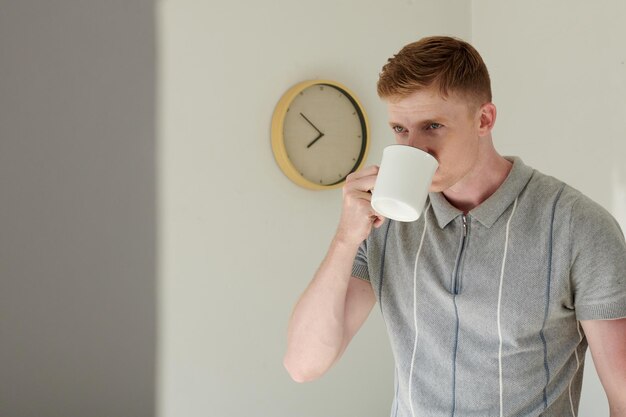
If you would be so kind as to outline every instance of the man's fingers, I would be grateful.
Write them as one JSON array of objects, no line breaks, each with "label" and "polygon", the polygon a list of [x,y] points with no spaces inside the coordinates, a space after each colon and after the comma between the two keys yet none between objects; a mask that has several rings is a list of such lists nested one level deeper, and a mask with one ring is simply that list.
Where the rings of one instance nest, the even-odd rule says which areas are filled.
[{"label": "man's fingers", "polygon": [[[368,213],[369,213],[369,217],[373,223],[374,227],[378,227],[384,223],[385,219],[386,218],[374,211],[374,210],[371,206],[371,200],[372,196],[371,193],[360,191],[354,190],[350,192],[350,197],[354,199],[361,200],[365,200],[367,205],[365,208]],[[363,202],[358,203],[363,205]]]},{"label": "man's fingers", "polygon": [[375,215],[376,219],[374,221],[373,226],[376,228],[378,228],[384,223],[385,219],[385,218],[379,215]]},{"label": "man's fingers", "polygon": [[349,182],[353,180],[356,180],[363,177],[377,174],[379,170],[379,166],[375,165],[372,165],[355,172],[352,173],[347,176],[346,180]]},{"label": "man's fingers", "polygon": [[345,187],[348,191],[350,190],[369,191],[373,189],[376,181],[377,176],[373,174],[353,179],[346,183]]},{"label": "man's fingers", "polygon": [[379,166],[370,166],[362,170],[348,175],[346,182],[343,188],[343,203],[342,214],[337,233],[345,236],[355,242],[361,243],[370,233],[373,225],[379,226],[383,223],[384,219],[377,214],[373,209],[371,205],[372,194],[369,191],[373,189],[379,169]]},{"label": "man's fingers", "polygon": [[372,194],[368,192],[357,190],[353,190],[349,191],[349,195],[354,198],[366,200],[370,203],[372,196]]}]

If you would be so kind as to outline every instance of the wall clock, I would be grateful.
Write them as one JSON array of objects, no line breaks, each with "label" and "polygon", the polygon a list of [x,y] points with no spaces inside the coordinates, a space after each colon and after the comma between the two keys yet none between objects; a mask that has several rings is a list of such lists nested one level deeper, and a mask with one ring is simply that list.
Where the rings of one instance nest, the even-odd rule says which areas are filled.
[{"label": "wall clock", "polygon": [[309,80],[297,84],[289,89],[280,99],[273,113],[271,128],[271,143],[276,162],[287,177],[300,186],[313,190],[330,189],[342,186],[348,174],[359,169],[365,162],[369,148],[369,130],[367,117],[363,107],[354,94],[345,86],[337,82],[328,80]]}]

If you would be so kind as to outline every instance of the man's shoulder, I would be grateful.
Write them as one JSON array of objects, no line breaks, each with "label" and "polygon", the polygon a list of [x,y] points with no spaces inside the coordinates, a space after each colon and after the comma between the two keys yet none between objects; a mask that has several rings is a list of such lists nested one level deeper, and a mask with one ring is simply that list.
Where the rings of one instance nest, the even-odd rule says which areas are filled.
[{"label": "man's shoulder", "polygon": [[555,210],[569,213],[568,217],[572,222],[581,223],[602,223],[606,226],[614,226],[617,222],[611,213],[604,207],[578,189],[562,180],[533,168],[533,174],[527,188],[528,194],[530,198],[549,204],[551,203],[555,205]]},{"label": "man's shoulder", "polygon": [[527,188],[533,192],[533,195],[540,194],[550,194],[557,192],[576,193],[577,191],[564,181],[554,176],[548,174],[534,167],[528,167],[532,169],[532,175],[529,181]]},{"label": "man's shoulder", "polygon": [[566,205],[570,207],[578,200],[582,198],[592,202],[592,200],[570,184],[554,176],[543,172],[536,168],[532,168],[533,172],[526,190],[529,198],[546,202],[550,201],[562,205]]}]

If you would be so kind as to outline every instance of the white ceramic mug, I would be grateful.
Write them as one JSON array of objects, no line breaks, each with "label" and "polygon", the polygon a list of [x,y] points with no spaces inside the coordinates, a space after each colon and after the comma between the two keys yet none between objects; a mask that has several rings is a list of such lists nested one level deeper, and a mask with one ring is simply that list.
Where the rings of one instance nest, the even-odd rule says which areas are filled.
[{"label": "white ceramic mug", "polygon": [[384,149],[379,171],[372,194],[371,204],[374,210],[384,217],[399,221],[408,222],[417,220],[422,213],[433,177],[438,165],[437,160],[431,155],[419,149],[404,145],[390,145]]}]

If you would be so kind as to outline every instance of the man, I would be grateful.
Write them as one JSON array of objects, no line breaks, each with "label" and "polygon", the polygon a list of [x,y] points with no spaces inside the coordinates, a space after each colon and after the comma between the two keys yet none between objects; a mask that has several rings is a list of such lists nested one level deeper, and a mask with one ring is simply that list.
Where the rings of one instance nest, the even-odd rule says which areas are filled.
[{"label": "man", "polygon": [[470,44],[451,37],[429,37],[406,46],[384,66],[378,82],[378,94],[388,104],[389,122],[398,143],[425,150],[439,161],[422,218],[408,224],[384,219],[371,209],[370,198],[378,169],[375,165],[349,175],[343,190],[343,207],[338,229],[324,261],[295,307],[288,328],[288,349],[283,363],[295,381],[302,382],[319,378],[338,360],[378,300],[385,321],[395,359],[396,389],[391,416],[577,416],[586,347],[590,346],[594,363],[608,398],[612,417],[626,417],[626,243],[617,222],[607,211],[573,188],[524,164],[520,158],[499,156],[490,135],[496,119],[488,72],[482,58]]}]

